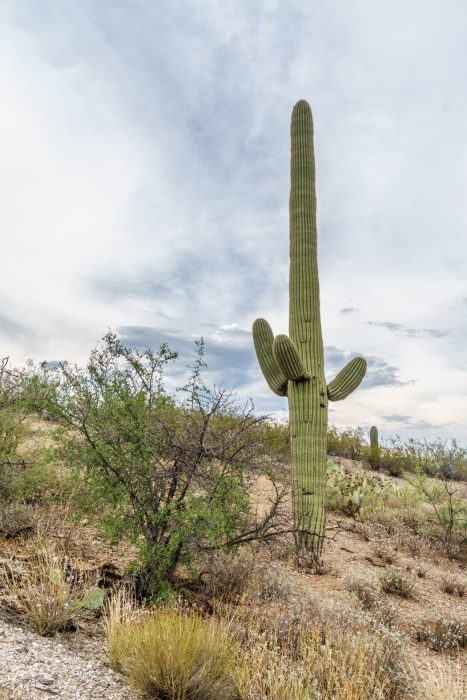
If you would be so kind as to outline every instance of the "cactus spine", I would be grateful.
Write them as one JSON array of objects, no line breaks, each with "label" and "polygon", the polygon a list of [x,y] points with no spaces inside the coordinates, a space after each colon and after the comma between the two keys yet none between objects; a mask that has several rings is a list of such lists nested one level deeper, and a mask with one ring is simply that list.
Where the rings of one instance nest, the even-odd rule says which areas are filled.
[{"label": "cactus spine", "polygon": [[380,465],[379,445],[378,436],[378,430],[376,426],[371,426],[370,431],[370,463],[373,468],[378,469]]},{"label": "cactus spine", "polygon": [[292,480],[295,544],[297,560],[308,569],[314,570],[320,566],[325,524],[326,447],[328,402],[344,399],[359,385],[366,371],[366,361],[362,358],[354,358],[339,373],[331,383],[327,385],[324,372],[324,356],[320,316],[317,245],[315,175],[312,114],[308,102],[301,100],[293,108],[291,127],[290,253],[289,304],[289,336],[279,335],[275,338],[267,321],[258,318],[253,325],[253,338],[260,366],[271,389],[278,395],[288,396],[292,462]]}]

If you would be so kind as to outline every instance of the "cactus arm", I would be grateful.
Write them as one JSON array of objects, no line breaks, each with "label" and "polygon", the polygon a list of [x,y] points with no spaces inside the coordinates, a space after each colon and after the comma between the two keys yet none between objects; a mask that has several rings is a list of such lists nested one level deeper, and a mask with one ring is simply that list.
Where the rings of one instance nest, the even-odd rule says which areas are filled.
[{"label": "cactus arm", "polygon": [[303,381],[308,378],[306,371],[295,344],[287,335],[278,335],[274,340],[272,350],[276,362],[288,380],[293,381]]},{"label": "cactus arm", "polygon": [[358,387],[362,380],[366,372],[367,364],[364,358],[358,357],[352,359],[338,374],[328,385],[327,390],[328,399],[331,401],[338,401],[344,399]]},{"label": "cactus arm", "polygon": [[265,319],[260,318],[255,320],[252,331],[255,349],[260,366],[264,376],[269,386],[273,392],[280,396],[287,396],[287,379],[275,360],[273,354],[273,346],[274,338],[272,330],[269,324]]}]

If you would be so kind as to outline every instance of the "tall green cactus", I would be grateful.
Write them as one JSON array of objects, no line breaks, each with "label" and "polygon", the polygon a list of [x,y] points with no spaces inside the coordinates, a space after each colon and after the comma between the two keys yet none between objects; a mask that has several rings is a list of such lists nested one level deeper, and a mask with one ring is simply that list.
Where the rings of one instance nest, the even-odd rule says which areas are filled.
[{"label": "tall green cactus", "polygon": [[373,468],[378,469],[380,465],[379,445],[378,436],[378,430],[376,426],[371,426],[370,431],[370,463]]},{"label": "tall green cactus", "polygon": [[301,100],[293,108],[291,127],[290,253],[289,308],[289,336],[279,335],[275,337],[267,321],[259,318],[253,323],[253,337],[259,364],[270,387],[277,395],[288,396],[292,462],[293,502],[296,556],[300,564],[314,571],[320,564],[325,525],[326,446],[328,401],[342,400],[359,385],[366,371],[366,361],[362,358],[354,358],[342,369],[330,384],[325,383],[323,346],[320,316],[317,246],[315,175],[312,114],[308,102]]}]

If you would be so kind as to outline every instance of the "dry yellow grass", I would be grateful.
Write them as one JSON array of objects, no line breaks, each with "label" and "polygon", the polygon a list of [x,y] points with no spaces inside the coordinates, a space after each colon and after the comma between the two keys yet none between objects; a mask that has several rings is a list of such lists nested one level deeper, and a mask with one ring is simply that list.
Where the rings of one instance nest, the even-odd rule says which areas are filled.
[{"label": "dry yellow grass", "polygon": [[20,618],[24,624],[44,636],[51,635],[66,628],[82,608],[81,600],[88,586],[85,580],[79,583],[70,581],[67,575],[65,558],[54,550],[48,542],[37,540],[35,554],[19,559],[11,555],[0,569],[0,582],[7,600],[7,604]]},{"label": "dry yellow grass", "polygon": [[106,626],[111,664],[128,676],[133,685],[147,697],[156,700],[233,700],[238,697],[233,676],[233,667],[235,656],[235,647],[217,620],[206,620],[194,611],[186,612],[172,608],[160,608],[149,614],[132,620],[132,604],[121,600],[109,607]]},{"label": "dry yellow grass", "polygon": [[324,700],[398,700],[407,696],[409,681],[396,642],[381,637],[327,630],[316,627],[299,634],[298,640],[290,637],[291,647],[271,648],[269,640],[259,634],[250,636],[250,645],[244,648],[238,671],[239,694],[243,700],[254,700],[265,697],[277,700],[313,700],[318,697]]},{"label": "dry yellow grass", "polygon": [[460,665],[453,662],[447,667],[445,663],[434,663],[432,662],[429,669],[418,670],[415,681],[415,696],[416,700],[464,700],[467,696],[467,679]]}]

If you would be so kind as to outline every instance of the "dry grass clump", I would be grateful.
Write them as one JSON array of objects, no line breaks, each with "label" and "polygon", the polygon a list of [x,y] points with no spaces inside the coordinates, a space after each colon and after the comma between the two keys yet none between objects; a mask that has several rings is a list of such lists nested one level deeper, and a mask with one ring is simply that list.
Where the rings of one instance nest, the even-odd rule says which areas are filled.
[{"label": "dry grass clump", "polygon": [[416,569],[416,575],[420,578],[425,578],[428,570],[428,567],[424,565],[421,564],[420,563]]},{"label": "dry grass clump", "polygon": [[238,554],[230,555],[221,551],[213,553],[206,563],[203,573],[205,586],[205,589],[208,595],[225,603],[238,603],[245,595],[251,584],[252,573],[255,567],[255,559],[253,550],[244,550]]},{"label": "dry grass clump", "polygon": [[393,564],[396,560],[397,556],[395,551],[393,547],[387,543],[383,542],[379,542],[374,546],[373,550],[376,556],[380,558],[384,563],[389,564]]},{"label": "dry grass clump", "polygon": [[238,685],[242,700],[257,700],[261,698],[272,698],[276,700],[302,700],[306,698],[320,698],[324,700],[382,700],[388,698],[398,699],[406,697],[409,681],[404,669],[404,664],[400,651],[400,640],[388,635],[341,630],[336,628],[317,626],[301,631],[297,645],[293,634],[284,637],[280,646],[274,645],[269,638],[250,625],[247,640],[242,642],[238,673]]},{"label": "dry grass clump", "polygon": [[464,620],[459,618],[447,617],[438,611],[432,611],[425,614],[419,621],[415,628],[415,635],[417,640],[424,642],[432,649],[436,651],[444,651],[452,649],[459,649],[465,647],[467,643],[467,624]]},{"label": "dry grass clump", "polygon": [[380,579],[381,587],[384,592],[394,594],[406,598],[412,597],[415,589],[415,579],[405,570],[399,567],[391,566],[387,566],[384,572],[381,574]]},{"label": "dry grass clump", "polygon": [[15,694],[16,695],[13,695],[11,689],[6,687],[0,686],[0,700],[14,700],[18,699],[19,700],[19,696]]},{"label": "dry grass clump", "polygon": [[465,583],[459,579],[451,576],[444,578],[443,583],[442,590],[448,594],[456,596],[463,597],[465,593]]},{"label": "dry grass clump", "polygon": [[26,508],[12,505],[5,505],[0,502],[0,533],[7,538],[12,538],[24,533],[33,531],[35,526],[34,520],[33,518]]},{"label": "dry grass clump", "polygon": [[362,576],[347,580],[347,587],[360,601],[364,610],[369,611],[376,618],[378,622],[386,627],[390,627],[394,624],[396,616],[396,608],[392,603],[381,596],[381,590],[378,584],[373,580],[366,577]]},{"label": "dry grass clump", "polygon": [[69,578],[67,560],[55,551],[49,544],[38,542],[36,551],[28,557],[17,558],[13,555],[8,559],[3,561],[3,566],[0,570],[0,585],[5,603],[10,611],[21,619],[24,624],[44,636],[52,635],[59,631],[69,628],[78,614],[83,610],[83,597],[90,586],[88,581],[77,582]]},{"label": "dry grass clump", "polygon": [[238,697],[233,676],[236,647],[221,624],[214,619],[203,619],[198,613],[169,607],[156,609],[150,614],[135,618],[130,604],[119,602],[109,607],[106,625],[110,659],[112,666],[127,675],[134,686],[152,700],[233,700]]},{"label": "dry grass clump", "polygon": [[[367,618],[350,619],[348,614],[334,620],[331,611],[327,611],[332,622],[326,624],[317,615],[309,615],[306,603],[298,613],[298,599],[290,606],[265,605],[263,609],[246,605],[218,605],[223,617],[202,618],[197,613],[171,608],[161,608],[139,616],[132,603],[116,598],[109,607],[106,624],[110,658],[113,666],[127,675],[135,686],[153,700],[210,700],[228,698],[234,700],[299,700],[319,698],[323,700],[401,700],[407,696],[410,680],[405,668],[400,634],[381,629]],[[282,609],[282,620],[277,620]]]},{"label": "dry grass clump", "polygon": [[372,540],[374,536],[374,528],[368,523],[364,521],[355,521],[352,525],[352,530],[361,536],[364,540],[364,541],[368,542]]},{"label": "dry grass clump", "polygon": [[435,663],[430,660],[430,667],[419,671],[415,674],[414,683],[415,696],[417,700],[464,700],[467,696],[467,679],[460,664],[454,662],[447,666],[446,663]]},{"label": "dry grass clump", "polygon": [[206,592],[211,596],[225,603],[237,604],[244,598],[254,599],[258,601],[283,600],[288,599],[293,593],[293,581],[283,564],[260,555],[253,550],[246,550],[234,556],[218,552],[208,562],[207,570],[204,572]]},{"label": "dry grass clump", "polygon": [[352,578],[347,581],[347,586],[350,591],[355,594],[362,604],[364,609],[371,610],[375,605],[380,596],[380,590],[375,581],[369,579],[368,577],[361,576],[359,577]]}]

